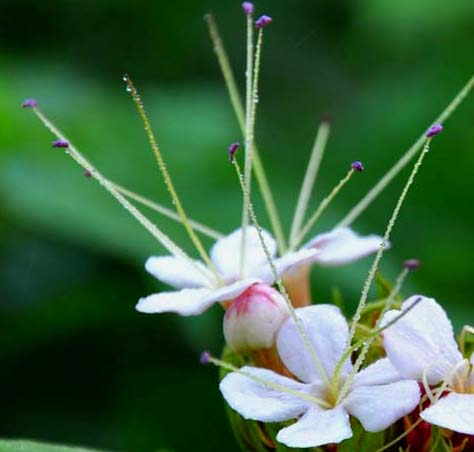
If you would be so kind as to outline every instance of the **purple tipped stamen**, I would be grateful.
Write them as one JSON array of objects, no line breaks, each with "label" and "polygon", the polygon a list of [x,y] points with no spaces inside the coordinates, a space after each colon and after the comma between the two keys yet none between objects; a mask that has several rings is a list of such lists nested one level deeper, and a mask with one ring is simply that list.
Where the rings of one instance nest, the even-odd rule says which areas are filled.
[{"label": "purple tipped stamen", "polygon": [[228,153],[229,151],[229,159],[232,164],[234,160],[234,155],[240,146],[241,145],[237,142],[230,144],[229,148]]},{"label": "purple tipped stamen", "polygon": [[351,168],[359,172],[363,172],[365,168],[364,167],[361,161],[356,161],[351,164]]},{"label": "purple tipped stamen", "polygon": [[253,14],[254,10],[254,7],[253,3],[249,2],[243,2],[242,5],[243,11],[244,9],[245,14],[249,15]]},{"label": "purple tipped stamen", "polygon": [[68,148],[69,146],[69,142],[66,140],[62,139],[58,139],[54,141],[53,140],[52,147],[55,148]]},{"label": "purple tipped stamen", "polygon": [[435,124],[429,128],[426,134],[427,137],[429,138],[433,137],[438,134],[443,130],[443,126],[440,124]]},{"label": "purple tipped stamen", "polygon": [[201,353],[200,358],[200,362],[202,365],[206,365],[210,363],[211,356],[210,352],[206,351],[205,351]]},{"label": "purple tipped stamen", "polygon": [[261,29],[272,22],[272,18],[266,15],[263,15],[255,22],[256,28]]},{"label": "purple tipped stamen", "polygon": [[28,98],[27,100],[26,98],[22,104],[22,107],[25,108],[34,108],[38,106],[38,104],[37,100],[32,98]]},{"label": "purple tipped stamen", "polygon": [[420,261],[417,259],[409,259],[405,261],[404,262],[404,268],[408,270],[414,270],[418,269],[420,265]]},{"label": "purple tipped stamen", "polygon": [[84,176],[87,178],[93,177],[92,176],[92,175],[91,171],[90,171],[86,169],[84,172]]}]

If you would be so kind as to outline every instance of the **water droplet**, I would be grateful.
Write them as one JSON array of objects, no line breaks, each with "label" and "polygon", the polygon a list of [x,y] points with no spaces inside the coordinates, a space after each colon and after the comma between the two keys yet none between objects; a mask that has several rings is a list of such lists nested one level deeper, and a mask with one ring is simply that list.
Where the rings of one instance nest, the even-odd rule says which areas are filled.
[{"label": "water droplet", "polygon": [[129,86],[127,86],[126,89],[127,92],[131,92],[132,90],[133,89]]}]

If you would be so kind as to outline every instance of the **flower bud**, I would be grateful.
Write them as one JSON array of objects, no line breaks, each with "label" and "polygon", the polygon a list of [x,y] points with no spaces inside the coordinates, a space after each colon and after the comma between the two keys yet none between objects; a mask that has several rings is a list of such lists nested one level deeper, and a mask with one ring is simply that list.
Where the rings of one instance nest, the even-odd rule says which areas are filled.
[{"label": "flower bud", "polygon": [[234,300],[226,311],[224,319],[224,335],[227,342],[234,352],[238,353],[272,348],[274,344],[276,334],[283,323],[289,317],[289,312],[284,298],[279,292],[271,287],[264,284],[254,284]]}]

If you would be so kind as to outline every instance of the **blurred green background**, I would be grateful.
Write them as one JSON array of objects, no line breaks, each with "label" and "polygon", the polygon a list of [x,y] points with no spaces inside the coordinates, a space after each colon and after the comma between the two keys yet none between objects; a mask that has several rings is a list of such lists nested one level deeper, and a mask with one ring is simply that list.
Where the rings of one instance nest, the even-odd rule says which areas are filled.
[{"label": "blurred green background", "polygon": [[[227,164],[226,146],[240,137],[202,17],[208,10],[214,12],[241,83],[244,75],[245,21],[238,1],[218,0],[133,1],[65,1],[1,0],[0,5],[0,401],[0,437],[24,437],[123,451],[236,451],[218,390],[216,371],[198,365],[199,354],[205,347],[218,354],[222,345],[221,310],[217,307],[199,318],[141,315],[133,309],[139,297],[165,288],[142,269],[147,256],[163,252],[155,241],[61,151],[51,149],[52,138],[31,112],[20,109],[23,98],[33,96],[66,134],[109,178],[169,205],[140,121],[122,82],[122,73],[129,72],[140,88],[176,186],[190,215],[225,232],[238,226],[242,200],[232,168]],[[265,36],[257,133],[261,152],[287,229],[319,119],[328,112],[335,122],[314,199],[324,196],[356,158],[364,161],[366,172],[356,177],[323,218],[318,231],[329,229],[419,136],[473,73],[474,4],[472,0],[365,1],[323,0],[258,1],[257,12],[273,15],[274,21]],[[423,265],[404,288],[405,293],[419,292],[437,297],[459,326],[473,321],[472,294],[473,229],[474,99],[471,95],[445,126],[445,131],[436,140],[403,210],[393,236],[393,248],[383,261],[382,273],[394,279],[404,258],[419,257]],[[341,269],[313,269],[314,301],[328,301],[332,287],[339,287],[351,313],[371,261],[367,260]],[[355,224],[357,231],[382,233],[406,175],[406,170]],[[161,227],[191,251],[180,226],[152,214]]]}]

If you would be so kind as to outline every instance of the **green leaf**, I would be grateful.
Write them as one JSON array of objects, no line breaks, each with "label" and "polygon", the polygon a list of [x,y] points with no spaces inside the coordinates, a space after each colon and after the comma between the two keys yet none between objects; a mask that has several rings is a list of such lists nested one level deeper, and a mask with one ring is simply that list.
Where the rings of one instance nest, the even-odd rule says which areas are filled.
[{"label": "green leaf", "polygon": [[96,449],[86,449],[81,447],[77,447],[61,445],[57,445],[26,440],[0,440],[0,452],[100,452]]}]

